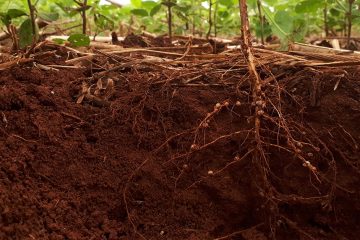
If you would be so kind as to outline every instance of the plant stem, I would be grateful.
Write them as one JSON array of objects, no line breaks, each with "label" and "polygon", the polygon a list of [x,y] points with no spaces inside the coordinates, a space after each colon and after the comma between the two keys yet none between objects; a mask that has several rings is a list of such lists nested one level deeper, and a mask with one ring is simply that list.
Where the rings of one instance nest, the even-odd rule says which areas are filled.
[{"label": "plant stem", "polygon": [[169,40],[171,44],[172,42],[172,10],[170,4],[166,7],[168,7],[168,30]]},{"label": "plant stem", "polygon": [[352,7],[355,0],[348,0],[349,4],[348,17],[348,34],[347,38],[348,37],[347,45],[349,48],[350,44],[352,29]]},{"label": "plant stem", "polygon": [[[239,5],[241,20],[242,45],[242,50],[247,60],[249,71],[252,77],[250,78],[252,82],[250,84],[252,87],[252,92],[253,102],[261,101],[261,82],[260,77],[257,72],[254,62],[254,56],[252,50],[251,40],[251,36],[249,26],[249,22],[248,17],[246,0],[239,0]],[[260,129],[260,114],[257,114],[263,110],[261,106],[256,105],[255,112],[255,139],[259,148],[261,144]]]},{"label": "plant stem", "polygon": [[265,44],[264,39],[264,19],[262,15],[261,6],[261,0],[257,0],[257,4],[259,15],[260,22],[261,26],[261,42],[263,46]]},{"label": "plant stem", "polygon": [[347,20],[347,15],[345,12],[345,16],[343,24],[343,29],[342,33],[345,38],[347,35],[347,22],[348,18]]},{"label": "plant stem", "polygon": [[209,20],[208,18],[209,23],[209,27],[208,31],[206,35],[206,39],[208,39],[210,36],[213,23],[212,20],[212,0],[209,0]]},{"label": "plant stem", "polygon": [[35,39],[36,31],[35,23],[34,8],[31,2],[31,0],[27,0],[28,5],[30,13],[31,23],[32,27],[32,31],[34,39]]},{"label": "plant stem", "polygon": [[84,0],[82,12],[82,17],[83,23],[82,30],[83,34],[86,34],[87,24],[86,10],[87,4],[87,0]]},{"label": "plant stem", "polygon": [[[201,38],[203,34],[203,29],[202,22],[203,24],[202,17],[202,8],[200,7],[199,10],[199,14],[198,14],[200,21],[200,23],[198,29],[197,33],[198,32],[200,36]],[[199,1],[200,6],[201,4],[201,1]]]},{"label": "plant stem", "polygon": [[85,34],[86,34],[87,26],[87,19],[86,15],[87,5],[87,0],[84,0],[84,2],[81,2],[77,0],[73,0],[78,6],[79,4],[80,10],[80,14],[82,18],[82,33]]},{"label": "plant stem", "polygon": [[[274,196],[273,189],[269,181],[266,166],[268,164],[263,147],[261,132],[262,115],[264,114],[264,106],[256,103],[264,101],[263,96],[265,96],[262,87],[261,79],[257,71],[255,64],[255,59],[251,43],[251,37],[248,17],[246,0],[239,0],[239,4],[241,20],[241,26],[242,40],[241,47],[248,66],[250,76],[249,81],[253,104],[255,105],[254,120],[254,151],[252,161],[257,171],[257,177],[256,181],[260,191],[262,191],[266,193],[268,199],[272,199]],[[267,211],[268,211],[267,215],[270,216],[276,211],[277,206],[274,201],[267,201],[268,206]],[[270,239],[275,239],[274,233],[271,233]],[[272,216],[267,220],[272,225]]]}]

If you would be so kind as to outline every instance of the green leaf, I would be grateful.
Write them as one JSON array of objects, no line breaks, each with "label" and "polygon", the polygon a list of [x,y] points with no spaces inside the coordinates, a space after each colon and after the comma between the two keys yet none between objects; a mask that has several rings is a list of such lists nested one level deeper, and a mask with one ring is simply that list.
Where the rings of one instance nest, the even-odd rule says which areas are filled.
[{"label": "green leaf", "polygon": [[227,11],[218,11],[218,16],[221,18],[226,18],[230,16],[229,12]]},{"label": "green leaf", "polygon": [[[269,6],[273,6],[278,3],[278,0],[263,0],[264,2],[265,3]],[[287,0],[286,2],[288,2]]]},{"label": "green leaf", "polygon": [[182,12],[176,11],[175,13],[179,18],[185,22],[188,22],[189,20]]},{"label": "green leaf", "polygon": [[340,16],[340,11],[337,9],[333,8],[329,10],[331,11],[330,12],[332,16]]},{"label": "green leaf", "polygon": [[58,44],[63,44],[67,41],[66,40],[59,38],[56,38],[52,39],[52,41]]},{"label": "green leaf", "polygon": [[304,41],[304,37],[306,36],[307,30],[306,21],[303,19],[296,19],[294,22],[294,28],[292,34],[293,40],[298,42],[300,41]]},{"label": "green leaf", "polygon": [[144,9],[134,9],[130,11],[132,12],[131,13],[135,15],[145,17],[145,16],[149,16],[148,12]]},{"label": "green leaf", "polygon": [[113,30],[114,28],[115,22],[110,19],[104,15],[100,14],[95,14],[94,17],[94,19],[96,26],[103,30]]},{"label": "green leaf", "polygon": [[153,16],[160,11],[161,7],[161,4],[159,4],[155,6],[151,9],[150,14],[150,16]]},{"label": "green leaf", "polygon": [[338,0],[336,0],[336,2],[338,5],[339,6],[346,12],[347,10],[347,8],[342,1]]},{"label": "green leaf", "polygon": [[70,35],[70,37],[66,40],[70,42],[72,46],[76,47],[80,47],[89,46],[90,44],[90,40],[89,36],[82,34],[72,34],[74,35]]},{"label": "green leaf", "polygon": [[7,14],[11,19],[27,15],[28,14],[23,11],[18,9],[9,9],[7,13]]},{"label": "green leaf", "polygon": [[224,6],[228,7],[228,8],[234,5],[235,4],[231,1],[227,0],[218,0],[219,3]]},{"label": "green leaf", "polygon": [[7,26],[11,24],[11,21],[12,19],[27,15],[24,11],[17,9],[10,9],[5,13],[0,13],[0,19],[3,24]]},{"label": "green leaf", "polygon": [[142,1],[142,2],[141,6],[146,9],[149,10],[150,10],[158,4],[154,1]]},{"label": "green leaf", "polygon": [[0,13],[0,19],[2,23],[6,26],[10,25],[11,23],[11,19],[8,15],[4,13]]},{"label": "green leaf", "polygon": [[62,11],[67,12],[67,10],[65,6],[61,3],[59,2],[55,2],[55,3]]},{"label": "green leaf", "polygon": [[284,32],[288,34],[292,32],[293,28],[293,20],[289,12],[285,11],[278,11],[275,15],[274,19],[275,21],[278,25]]},{"label": "green leaf", "polygon": [[288,35],[277,23],[277,21],[275,21],[274,17],[270,10],[266,7],[262,6],[262,10],[263,10],[267,20],[272,24],[271,27],[274,33],[280,37],[281,39],[288,40]]},{"label": "green leaf", "polygon": [[19,29],[19,44],[20,48],[24,48],[33,44],[34,40],[36,43],[39,37],[38,26],[39,25],[35,24],[35,36],[33,35],[32,28],[32,23],[30,18],[28,18],[22,23]]},{"label": "green leaf", "polygon": [[182,13],[187,14],[188,12],[191,8],[191,7],[190,5],[186,5],[180,6],[178,5],[173,8],[182,12]]},{"label": "green leaf", "polygon": [[130,3],[131,1],[131,5],[138,8],[141,7],[142,3],[142,1],[140,0],[131,0]]},{"label": "green leaf", "polygon": [[319,8],[323,7],[324,3],[324,1],[322,0],[306,0],[297,4],[295,8],[295,12],[300,13],[307,13],[316,12]]},{"label": "green leaf", "polygon": [[58,20],[59,16],[59,14],[57,13],[48,13],[40,12],[39,14],[38,12],[39,17],[44,20],[50,22],[52,22]]},{"label": "green leaf", "polygon": [[173,7],[177,5],[176,3],[170,0],[164,0],[160,3],[168,7]]}]

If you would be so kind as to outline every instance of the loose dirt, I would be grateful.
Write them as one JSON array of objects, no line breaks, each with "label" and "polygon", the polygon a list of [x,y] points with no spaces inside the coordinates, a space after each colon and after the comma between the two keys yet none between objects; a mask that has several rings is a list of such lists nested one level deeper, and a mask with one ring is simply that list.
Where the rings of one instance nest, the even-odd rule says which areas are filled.
[{"label": "loose dirt", "polygon": [[[77,104],[83,81],[92,74],[87,70],[67,69],[57,71],[40,69],[29,63],[0,72],[0,239],[100,239],[141,239],[202,240],[219,238],[229,235],[227,239],[268,240],[271,232],[276,230],[277,239],[358,239],[360,216],[359,148],[360,136],[360,82],[357,75],[360,69],[356,67],[347,68],[347,78],[342,78],[335,92],[334,87],[339,79],[336,71],[317,76],[305,71],[298,73],[303,76],[301,81],[289,81],[284,87],[294,97],[285,97],[284,113],[297,122],[303,122],[331,152],[335,161],[330,164],[325,160],[329,158],[328,151],[319,145],[319,153],[313,164],[330,181],[319,184],[313,174],[289,153],[268,148],[268,154],[271,182],[281,194],[289,195],[288,201],[280,202],[275,226],[266,224],[270,216],[263,197],[257,186],[256,168],[250,159],[232,163],[237,154],[242,155],[249,150],[242,145],[247,134],[245,130],[251,128],[251,106],[246,95],[240,95],[231,87],[154,85],[149,82],[152,72],[138,72],[133,69],[123,69],[112,75],[115,83],[115,93],[108,99],[110,106],[99,106],[85,99],[81,104]],[[194,139],[191,133],[214,107],[215,103],[228,101],[230,105],[219,111],[198,138],[205,142],[218,136],[230,135],[208,147],[183,156],[190,149]],[[316,197],[328,192],[332,194],[329,201],[316,201]],[[332,191],[333,173],[331,164],[336,164],[336,186]],[[292,201],[292,194],[310,197],[301,201]],[[276,143],[276,127],[273,135],[268,138]],[[234,135],[230,133],[242,130],[244,134]],[[287,141],[280,139],[280,145]]]}]

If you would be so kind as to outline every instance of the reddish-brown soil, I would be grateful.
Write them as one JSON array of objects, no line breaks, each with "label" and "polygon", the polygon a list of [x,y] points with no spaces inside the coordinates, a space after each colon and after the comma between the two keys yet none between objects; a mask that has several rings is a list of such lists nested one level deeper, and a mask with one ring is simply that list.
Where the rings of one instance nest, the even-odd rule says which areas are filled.
[{"label": "reddish-brown soil", "polygon": [[[159,87],[149,86],[146,82],[147,73],[123,72],[123,76],[115,81],[115,95],[110,98],[111,107],[98,107],[85,101],[81,104],[76,104],[82,81],[89,73],[76,70],[46,71],[37,69],[30,64],[0,72],[0,239],[80,239],[142,239],[141,235],[147,239],[200,240],[212,239],[228,235],[240,230],[249,229],[226,239],[269,239],[270,231],[266,223],[268,217],[264,207],[264,201],[257,189],[252,161],[246,161],[237,163],[215,176],[208,175],[208,171],[223,168],[239,152],[245,153],[247,149],[241,149],[242,138],[230,137],[186,158],[172,158],[176,152],[182,153],[184,149],[189,149],[193,139],[191,134],[185,134],[158,149],[169,137],[196,127],[217,102],[228,100],[233,111],[222,110],[214,119],[206,136],[210,138],[249,128],[249,105],[239,107],[233,106],[237,98],[233,90],[225,88]],[[354,240],[359,238],[360,208],[359,158],[360,124],[360,82],[357,75],[360,69],[348,69],[348,78],[341,81],[337,90],[333,90],[337,79],[330,74],[320,79],[311,78],[295,82],[291,86],[294,95],[303,101],[302,115],[289,103],[285,108],[299,120],[307,123],[327,145],[333,153],[337,168],[336,187],[331,198],[331,208],[322,203],[301,204],[288,202],[279,205],[279,215],[284,216],[294,222],[295,226],[281,220],[276,221],[277,239],[310,239],[309,234],[315,239],[345,239]],[[270,165],[274,175],[273,184],[283,193],[295,193],[306,196],[315,196],[328,191],[326,187],[319,189],[311,182],[316,180],[302,164],[292,161],[290,155],[274,151],[269,153]],[[315,105],[310,99],[315,85],[321,90]],[[328,165],[320,161],[316,166],[325,173]],[[354,163],[352,168],[340,154],[346,154]],[[241,101],[247,101],[246,96]]]}]

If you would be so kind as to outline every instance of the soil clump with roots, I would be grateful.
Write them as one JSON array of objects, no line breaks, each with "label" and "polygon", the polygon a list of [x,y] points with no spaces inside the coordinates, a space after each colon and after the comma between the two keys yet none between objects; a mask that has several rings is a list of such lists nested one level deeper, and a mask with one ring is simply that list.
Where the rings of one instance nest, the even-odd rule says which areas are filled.
[{"label": "soil clump with roots", "polygon": [[[274,64],[280,55],[255,50],[256,65],[263,84],[261,100],[253,102],[248,80],[249,76],[243,56],[238,53],[211,59],[203,57],[190,62],[192,55],[174,56],[178,59],[165,66],[166,62],[144,62],[143,58],[103,56],[91,60],[92,67],[54,70],[41,68],[32,62],[16,65],[0,72],[0,239],[170,239],[174,240],[199,239],[275,239],[357,239],[360,234],[358,227],[360,212],[360,82],[358,78],[359,66],[315,66],[308,64]],[[256,143],[254,136],[254,116],[261,117],[260,146]],[[48,58],[35,61],[39,64],[64,64],[64,59]],[[99,66],[117,68],[104,74]],[[255,112],[255,106],[261,106],[262,112]]]}]

